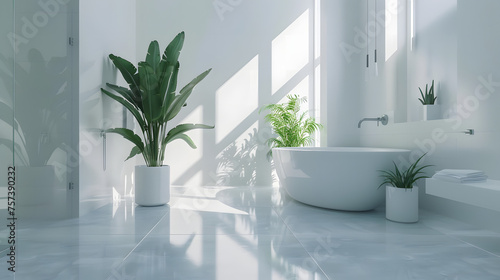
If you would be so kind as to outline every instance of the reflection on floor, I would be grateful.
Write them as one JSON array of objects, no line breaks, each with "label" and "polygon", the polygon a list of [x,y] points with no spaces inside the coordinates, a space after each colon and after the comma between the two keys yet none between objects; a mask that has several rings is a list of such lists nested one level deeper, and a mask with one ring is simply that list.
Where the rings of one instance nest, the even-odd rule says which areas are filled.
[{"label": "reflection on floor", "polygon": [[[500,234],[479,229],[463,223],[430,213],[421,213],[421,222],[414,224],[400,224],[385,220],[383,209],[361,213],[333,211],[311,207],[295,202],[276,188],[193,188],[174,188],[170,206],[149,208],[135,207],[132,201],[126,200],[101,208],[84,217],[65,221],[29,223],[20,221],[20,228],[17,233],[16,280],[47,279],[106,279],[110,280],[133,279],[141,280],[154,279],[232,279],[315,279],[381,279],[385,280],[396,279],[500,279]],[[0,259],[0,279],[15,279],[7,269],[6,256]]]}]

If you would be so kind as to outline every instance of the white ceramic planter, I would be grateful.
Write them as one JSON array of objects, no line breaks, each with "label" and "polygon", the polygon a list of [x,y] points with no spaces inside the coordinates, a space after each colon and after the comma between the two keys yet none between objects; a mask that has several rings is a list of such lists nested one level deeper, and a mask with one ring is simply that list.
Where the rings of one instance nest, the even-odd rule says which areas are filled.
[{"label": "white ceramic planter", "polygon": [[432,104],[434,105],[423,105],[423,119],[424,121],[429,120],[435,120],[440,119],[442,118],[440,108],[440,106],[436,104]]},{"label": "white ceramic planter", "polygon": [[418,211],[418,187],[414,185],[412,189],[396,188],[390,185],[386,185],[386,218],[392,221],[406,223],[412,223],[417,222],[419,218]]},{"label": "white ceramic planter", "polygon": [[135,166],[135,201],[138,205],[145,206],[159,206],[168,203],[170,198],[170,166],[152,167],[143,166]]}]

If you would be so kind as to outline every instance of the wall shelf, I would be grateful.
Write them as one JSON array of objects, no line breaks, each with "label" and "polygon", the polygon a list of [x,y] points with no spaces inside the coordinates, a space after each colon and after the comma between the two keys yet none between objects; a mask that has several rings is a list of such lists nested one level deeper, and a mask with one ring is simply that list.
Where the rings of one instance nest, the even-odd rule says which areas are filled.
[{"label": "wall shelf", "polygon": [[460,202],[497,211],[500,211],[500,181],[494,180],[488,180],[484,182],[474,183],[465,183],[463,184],[450,182],[429,178],[431,179],[426,179],[426,194],[432,195]]}]

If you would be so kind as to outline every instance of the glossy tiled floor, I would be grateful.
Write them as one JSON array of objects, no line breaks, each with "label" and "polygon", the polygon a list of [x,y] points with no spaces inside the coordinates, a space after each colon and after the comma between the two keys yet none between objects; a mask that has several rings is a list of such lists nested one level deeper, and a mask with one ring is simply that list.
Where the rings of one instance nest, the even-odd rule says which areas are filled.
[{"label": "glossy tiled floor", "polygon": [[174,188],[170,206],[150,208],[136,207],[128,200],[111,204],[81,218],[56,222],[32,223],[20,221],[20,228],[17,233],[17,271],[15,276],[7,271],[6,256],[0,259],[0,279],[38,280],[47,279],[106,279],[111,280],[190,279],[243,279],[315,279],[368,280],[415,279],[431,280],[435,279],[466,280],[500,279],[500,234],[479,229],[463,223],[426,212],[421,213],[421,222],[414,224],[400,224],[385,220],[383,209],[361,213],[333,211],[311,207],[295,202],[275,188]]}]

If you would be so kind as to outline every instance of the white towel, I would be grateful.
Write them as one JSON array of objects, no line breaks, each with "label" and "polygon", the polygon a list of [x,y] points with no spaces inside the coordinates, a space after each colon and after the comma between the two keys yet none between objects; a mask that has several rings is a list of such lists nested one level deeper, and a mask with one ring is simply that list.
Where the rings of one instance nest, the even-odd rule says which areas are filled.
[{"label": "white towel", "polygon": [[435,173],[436,174],[431,178],[447,181],[459,183],[466,183],[486,181],[487,177],[483,171],[476,170],[454,169],[445,169]]},{"label": "white towel", "polygon": [[450,175],[463,177],[480,176],[484,175],[485,173],[482,171],[478,170],[458,169],[443,169],[443,170],[436,172],[436,174],[445,175]]}]

